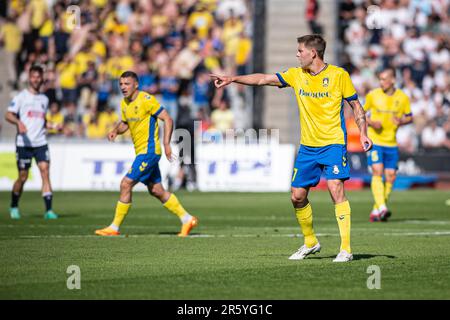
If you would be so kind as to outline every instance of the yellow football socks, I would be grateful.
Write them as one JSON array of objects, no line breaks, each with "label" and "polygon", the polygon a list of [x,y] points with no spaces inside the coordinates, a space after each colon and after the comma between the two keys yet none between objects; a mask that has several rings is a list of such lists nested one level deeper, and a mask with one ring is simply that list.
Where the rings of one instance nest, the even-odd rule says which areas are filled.
[{"label": "yellow football socks", "polygon": [[112,225],[113,225],[118,228],[119,228],[128,213],[131,206],[131,203],[124,203],[120,201],[118,201],[116,207],[115,216]]},{"label": "yellow football socks", "polygon": [[164,207],[172,213],[176,215],[183,221],[183,217],[188,213],[186,211],[180,203],[175,195],[172,193],[169,198],[163,205]]},{"label": "yellow football socks", "polygon": [[385,196],[385,203],[387,204],[390,194],[392,190],[393,185],[391,184],[393,183],[387,182],[385,184],[385,192],[384,190]]},{"label": "yellow football socks", "polygon": [[304,236],[304,243],[307,247],[311,248],[318,243],[318,241],[314,233],[313,227],[312,210],[310,203],[309,202],[305,207],[301,208],[295,208],[296,215],[298,222],[301,226],[301,230]]},{"label": "yellow football socks", "polygon": [[348,200],[341,203],[335,204],[335,213],[339,228],[341,240],[341,244],[340,251],[344,250],[351,254],[350,240],[351,220],[351,210]]},{"label": "yellow football socks", "polygon": [[372,176],[371,187],[376,206],[378,208],[382,207],[380,206],[385,206],[385,190],[383,182],[383,178],[380,176]]}]

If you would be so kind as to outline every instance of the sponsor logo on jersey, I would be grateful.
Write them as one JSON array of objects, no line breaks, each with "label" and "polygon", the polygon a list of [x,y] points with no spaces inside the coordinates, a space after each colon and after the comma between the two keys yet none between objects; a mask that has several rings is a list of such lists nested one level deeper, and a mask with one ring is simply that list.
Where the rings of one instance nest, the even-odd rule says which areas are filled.
[{"label": "sponsor logo on jersey", "polygon": [[32,118],[41,118],[41,119],[45,118],[45,113],[41,111],[38,111],[30,110],[26,113],[27,117]]},{"label": "sponsor logo on jersey", "polygon": [[315,98],[330,98],[331,96],[329,92],[309,92],[305,91],[302,89],[299,90],[299,95],[301,96]]}]

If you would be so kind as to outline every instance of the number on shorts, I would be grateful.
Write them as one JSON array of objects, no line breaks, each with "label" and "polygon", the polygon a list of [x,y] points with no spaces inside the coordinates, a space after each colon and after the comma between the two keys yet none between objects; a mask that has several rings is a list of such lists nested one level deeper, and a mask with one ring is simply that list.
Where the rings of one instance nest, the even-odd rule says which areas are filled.
[{"label": "number on shorts", "polygon": [[298,170],[297,168],[294,168],[294,172],[293,176],[292,181],[294,181]]}]

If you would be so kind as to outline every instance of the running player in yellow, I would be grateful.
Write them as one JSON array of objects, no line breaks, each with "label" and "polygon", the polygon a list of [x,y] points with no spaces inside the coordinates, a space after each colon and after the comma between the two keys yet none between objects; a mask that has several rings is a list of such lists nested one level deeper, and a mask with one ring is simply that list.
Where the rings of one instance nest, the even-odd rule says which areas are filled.
[{"label": "running player in yellow", "polygon": [[114,141],[118,134],[122,134],[130,129],[136,153],[136,157],[130,169],[121,182],[120,189],[120,197],[117,203],[114,220],[110,226],[95,231],[96,235],[107,236],[120,235],[119,228],[131,208],[132,198],[132,189],[139,181],[147,185],[149,193],[161,201],[166,209],[179,217],[182,223],[182,227],[178,236],[184,237],[188,235],[192,228],[198,225],[198,219],[187,212],[182,206],[175,195],[165,190],[161,183],[161,177],[158,163],[161,156],[161,149],[158,130],[158,119],[164,121],[164,151],[168,160],[172,162],[172,154],[170,143],[173,127],[173,121],[167,112],[152,95],[138,90],[138,77],[134,72],[128,71],[122,74],[120,78],[120,88],[124,96],[121,105],[122,120],[118,124],[108,135],[109,141]]},{"label": "running player in yellow", "polygon": [[344,99],[348,101],[354,112],[356,121],[360,130],[360,141],[366,151],[371,148],[373,142],[368,138],[365,113],[360,103],[348,73],[344,69],[328,64],[323,61],[326,44],[323,38],[318,35],[308,35],[297,38],[298,48],[297,57],[301,67],[291,68],[284,72],[273,74],[254,74],[238,76],[229,76],[211,75],[215,80],[215,86],[219,88],[234,82],[246,85],[293,87],[298,103],[300,116],[301,142],[292,178],[291,198],[300,227],[304,237],[304,244],[288,259],[295,260],[300,260],[322,249],[313,229],[312,207],[307,197],[310,189],[318,183],[324,170],[332,200],[335,206],[335,213],[340,232],[341,240],[340,252],[333,262],[346,262],[353,259],[350,244],[350,206],[344,192],[344,181],[349,178],[349,164],[347,160],[345,120],[343,114]]},{"label": "running player in yellow", "polygon": [[[407,95],[399,89],[395,88],[395,69],[391,68],[386,68],[379,73],[380,88],[375,89],[367,94],[364,108],[367,113],[368,133],[374,144],[372,150],[368,152],[368,163],[371,167],[372,173],[371,187],[375,203],[370,216],[370,222],[381,221],[386,221],[390,217],[391,213],[387,206],[388,199],[395,181],[399,155],[396,138],[396,134],[398,127],[412,122],[412,116],[409,99]],[[385,177],[385,182],[383,182],[383,173]]]}]

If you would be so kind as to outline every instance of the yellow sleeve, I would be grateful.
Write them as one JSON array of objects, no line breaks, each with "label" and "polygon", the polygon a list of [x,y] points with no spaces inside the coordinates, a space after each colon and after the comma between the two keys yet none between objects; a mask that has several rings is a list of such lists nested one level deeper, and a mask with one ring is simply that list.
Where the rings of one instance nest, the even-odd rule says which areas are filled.
[{"label": "yellow sleeve", "polygon": [[164,110],[163,108],[154,96],[147,94],[144,97],[145,101],[151,116],[155,116],[156,117]]},{"label": "yellow sleeve", "polygon": [[282,84],[281,88],[286,87],[288,86],[293,87],[295,82],[295,77],[297,73],[297,72],[296,68],[289,68],[289,69],[285,71],[280,73],[276,73],[276,75],[281,83]]},{"label": "yellow sleeve", "polygon": [[372,107],[372,95],[370,91],[366,96],[366,100],[364,106],[364,110],[366,111],[370,111]]},{"label": "yellow sleeve", "polygon": [[404,106],[403,113],[404,116],[412,116],[412,115],[411,107],[409,97],[405,95],[403,103]]},{"label": "yellow sleeve", "polygon": [[358,97],[355,89],[351,80],[350,76],[347,71],[344,70],[343,74],[342,75],[342,82],[341,80],[342,88],[342,94],[343,98],[347,101],[350,101],[358,99]]},{"label": "yellow sleeve", "polygon": [[123,100],[122,99],[120,108],[121,110],[121,121],[126,123],[127,122],[126,119],[124,104]]}]

